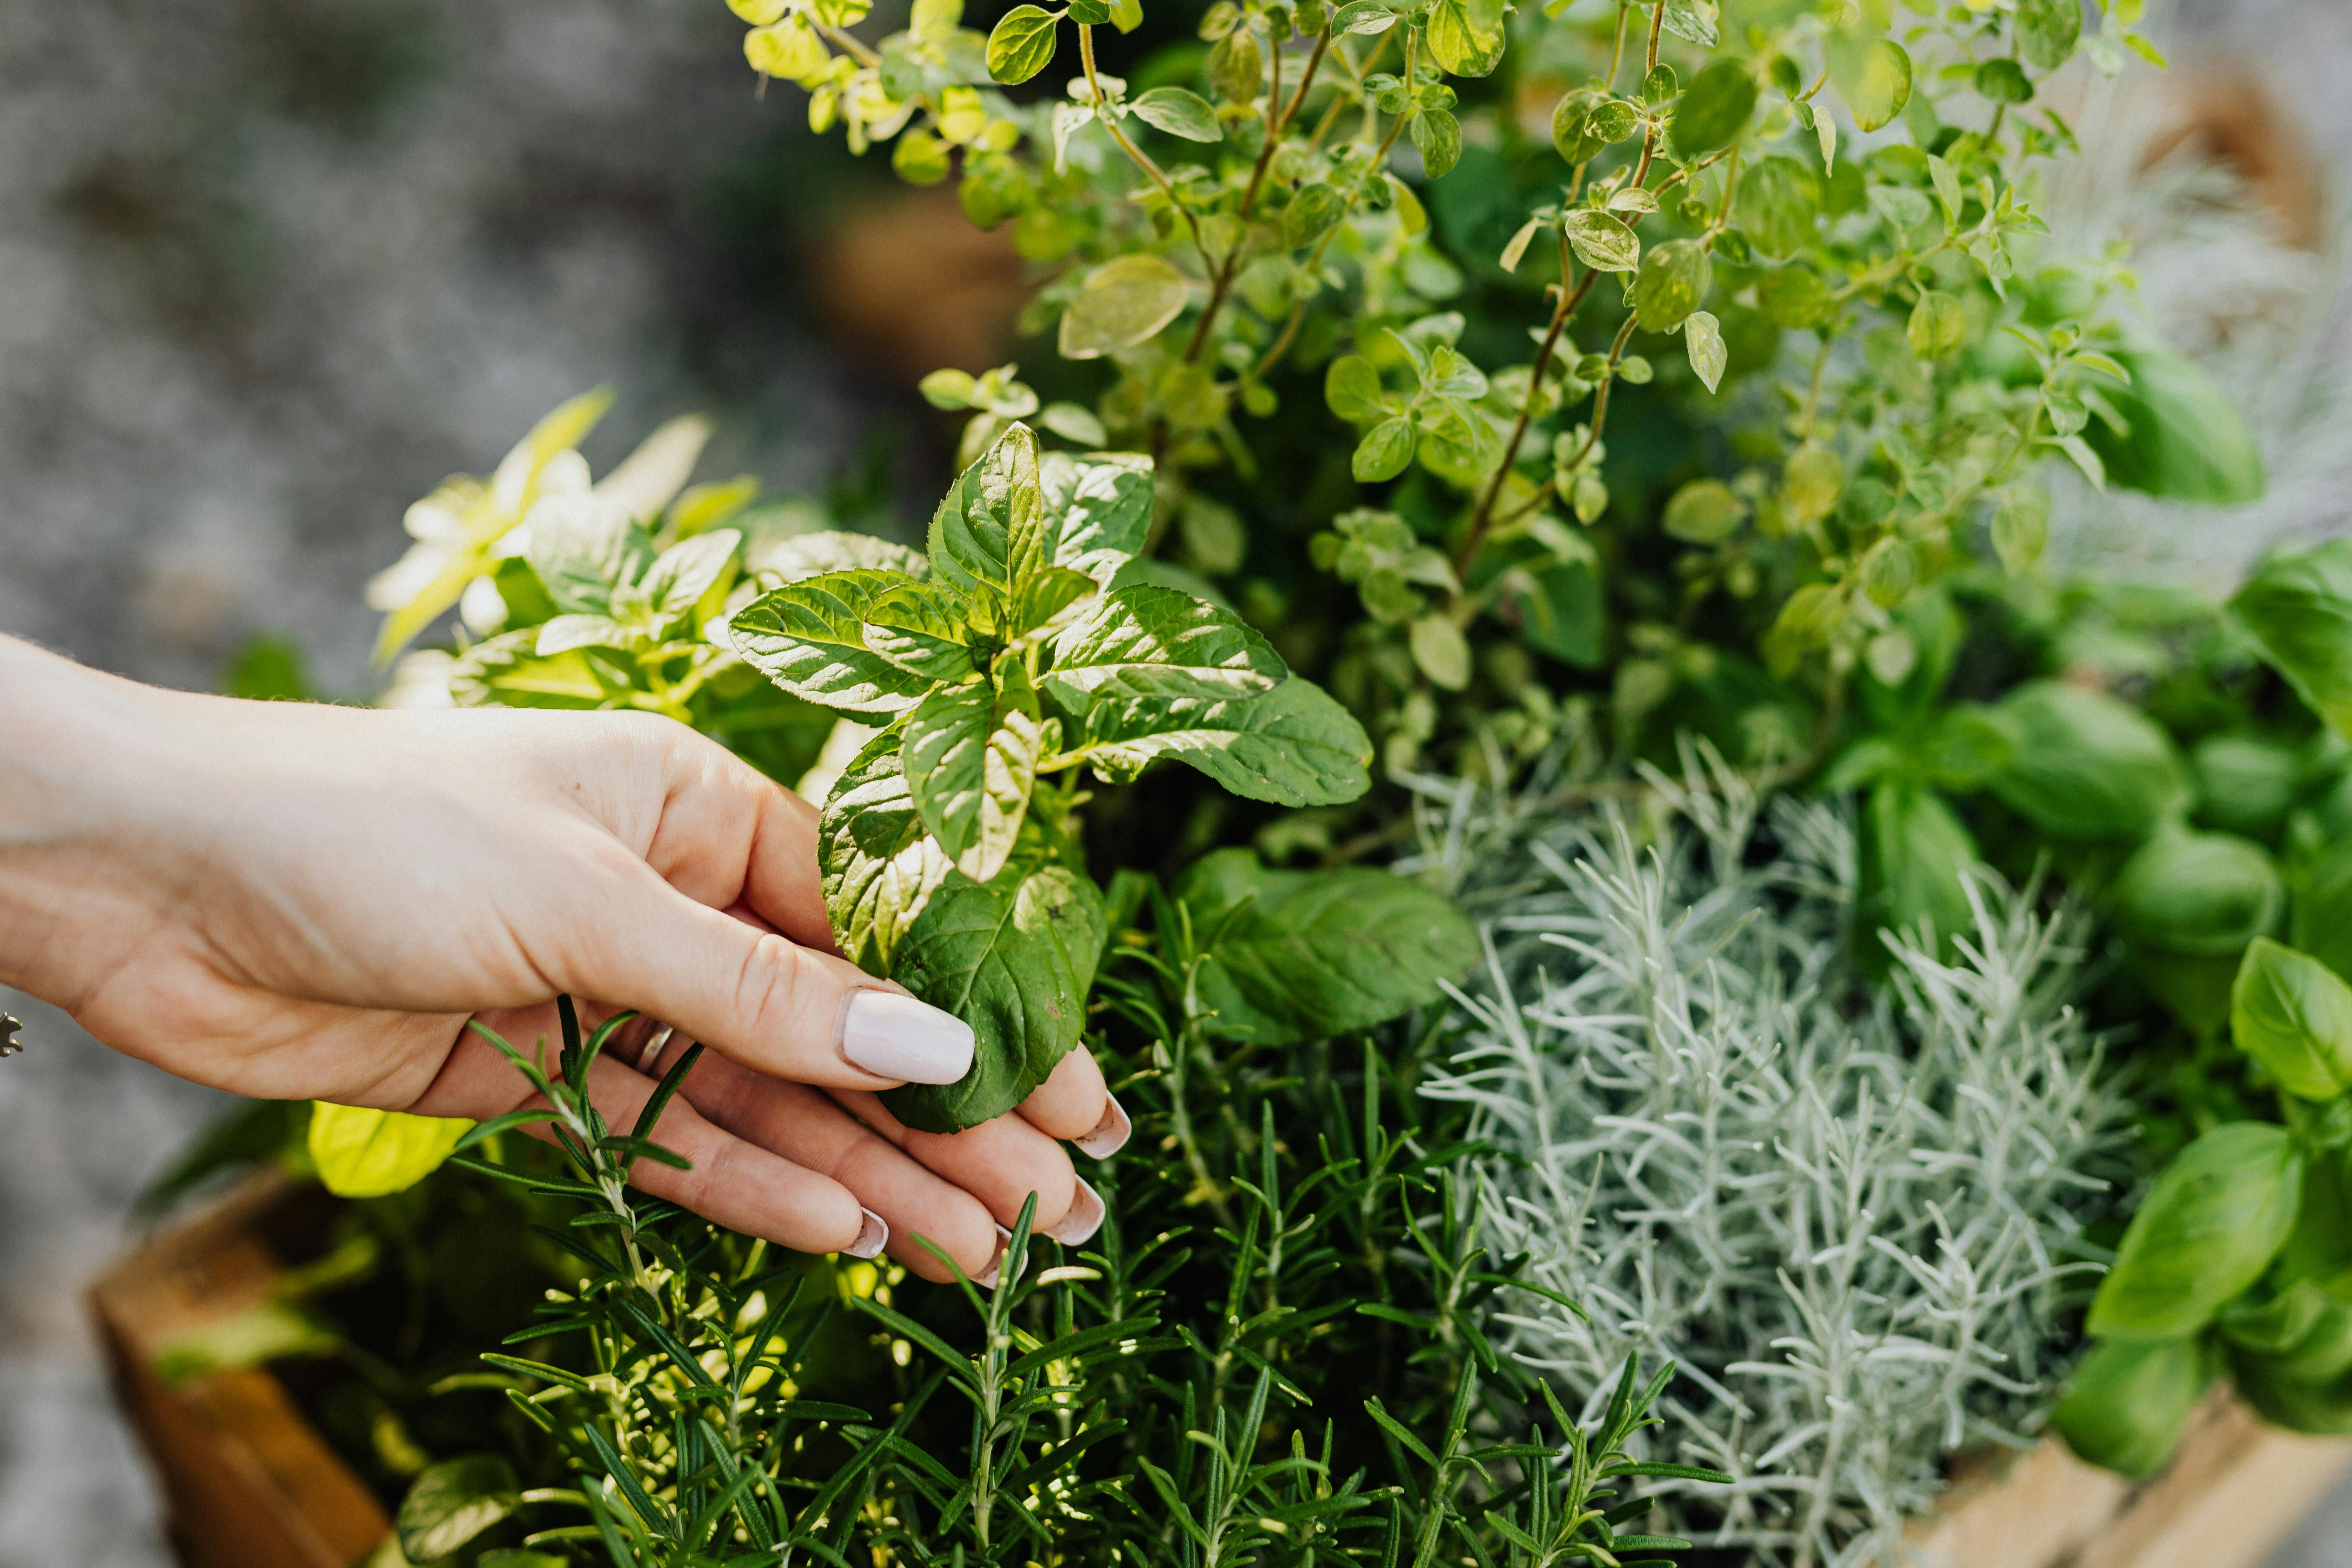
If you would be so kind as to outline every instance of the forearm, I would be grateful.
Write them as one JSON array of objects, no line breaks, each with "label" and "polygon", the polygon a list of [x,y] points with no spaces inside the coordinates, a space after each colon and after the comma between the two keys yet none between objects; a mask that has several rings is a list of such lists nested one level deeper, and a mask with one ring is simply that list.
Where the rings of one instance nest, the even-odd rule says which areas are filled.
[{"label": "forearm", "polygon": [[136,805],[141,792],[173,788],[171,755],[184,698],[89,670],[10,637],[0,638],[0,982],[70,1008],[103,968],[121,960],[158,921],[156,885],[174,873]]}]

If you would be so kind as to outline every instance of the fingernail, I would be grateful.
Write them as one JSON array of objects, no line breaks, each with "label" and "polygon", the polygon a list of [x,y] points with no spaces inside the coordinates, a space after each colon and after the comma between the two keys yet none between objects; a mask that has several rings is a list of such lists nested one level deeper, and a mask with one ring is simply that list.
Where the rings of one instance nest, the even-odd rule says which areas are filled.
[{"label": "fingernail", "polygon": [[1043,1233],[1066,1246],[1076,1246],[1089,1239],[1099,1230],[1107,1213],[1104,1199],[1082,1178],[1076,1178],[1076,1195],[1070,1208],[1058,1224]]},{"label": "fingernail", "polygon": [[995,1227],[1000,1237],[996,1251],[987,1270],[973,1282],[982,1288],[992,1289],[997,1286],[1011,1238],[1011,1231],[1000,1225]]},{"label": "fingernail", "polygon": [[940,1084],[955,1082],[968,1073],[973,1058],[975,1039],[971,1027],[947,1013],[908,995],[862,987],[853,991],[845,1005],[841,1026],[841,1054],[851,1065],[880,1077],[913,1083]]},{"label": "fingernail", "polygon": [[890,1234],[888,1224],[875,1212],[861,1207],[863,1221],[859,1234],[855,1242],[843,1249],[844,1255],[871,1260],[883,1251]]},{"label": "fingernail", "polygon": [[1107,1095],[1105,1109],[1101,1119],[1091,1131],[1073,1141],[1077,1148],[1097,1160],[1105,1159],[1119,1151],[1129,1141],[1132,1133],[1132,1121],[1115,1097]]}]

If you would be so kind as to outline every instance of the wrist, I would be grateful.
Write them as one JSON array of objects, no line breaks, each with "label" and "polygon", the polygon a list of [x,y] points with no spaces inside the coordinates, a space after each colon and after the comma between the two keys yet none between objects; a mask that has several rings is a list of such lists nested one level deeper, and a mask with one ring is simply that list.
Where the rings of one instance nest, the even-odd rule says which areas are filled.
[{"label": "wrist", "polygon": [[160,916],[152,886],[173,874],[162,836],[148,830],[141,803],[175,786],[169,736],[177,726],[173,707],[188,699],[105,675],[11,638],[0,641],[0,982],[68,1008]]}]

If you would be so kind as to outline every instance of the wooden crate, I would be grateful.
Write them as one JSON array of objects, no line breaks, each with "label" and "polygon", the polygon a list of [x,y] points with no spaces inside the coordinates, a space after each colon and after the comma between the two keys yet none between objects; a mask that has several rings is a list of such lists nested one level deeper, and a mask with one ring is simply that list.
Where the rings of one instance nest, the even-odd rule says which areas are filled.
[{"label": "wooden crate", "polygon": [[[227,1372],[169,1385],[152,1371],[158,1347],[263,1300],[283,1263],[268,1238],[293,1208],[318,1196],[273,1173],[254,1178],[142,1246],[93,1285],[89,1297],[111,1364],[118,1395],[164,1483],[174,1543],[184,1568],[350,1568],[381,1542],[390,1528],[383,1508],[314,1432],[282,1384],[266,1371]],[[2176,1460],[2160,1477],[2138,1487],[2077,1459],[2054,1438],[2005,1462],[1977,1464],[1954,1483],[1938,1510],[1910,1532],[1918,1568],[2254,1568],[2352,1467],[2352,1439],[2313,1438],[2268,1428],[2235,1400],[2218,1394],[2200,1409]]]}]

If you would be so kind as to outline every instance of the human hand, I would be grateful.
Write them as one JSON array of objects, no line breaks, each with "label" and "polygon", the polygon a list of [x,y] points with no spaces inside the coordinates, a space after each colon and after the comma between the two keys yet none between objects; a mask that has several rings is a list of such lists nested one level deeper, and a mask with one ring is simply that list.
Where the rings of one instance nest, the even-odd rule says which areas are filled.
[{"label": "human hand", "polygon": [[0,772],[0,979],[64,1006],[100,1040],[189,1079],[241,1092],[484,1120],[529,1102],[529,1085],[466,1024],[472,1017],[523,1047],[555,1030],[556,994],[640,1012],[673,1029],[632,1028],[595,1067],[591,1089],[607,1121],[627,1126],[685,1038],[709,1045],[657,1133],[694,1168],[637,1167],[640,1185],[730,1226],[809,1252],[887,1250],[919,1275],[946,1276],[919,1235],[985,1279],[1007,1226],[1034,1190],[1038,1231],[1072,1243],[1093,1232],[1102,1206],[1055,1140],[1107,1154],[1126,1139],[1127,1122],[1087,1055],[1075,1051],[1016,1112],[952,1136],[903,1129],[874,1096],[901,1081],[952,1082],[969,1067],[973,1036],[960,1021],[863,973],[833,952],[816,865],[814,810],[693,731],[653,715],[518,710],[382,712],[191,696],[137,687],[0,639],[0,726],[15,745]]}]

